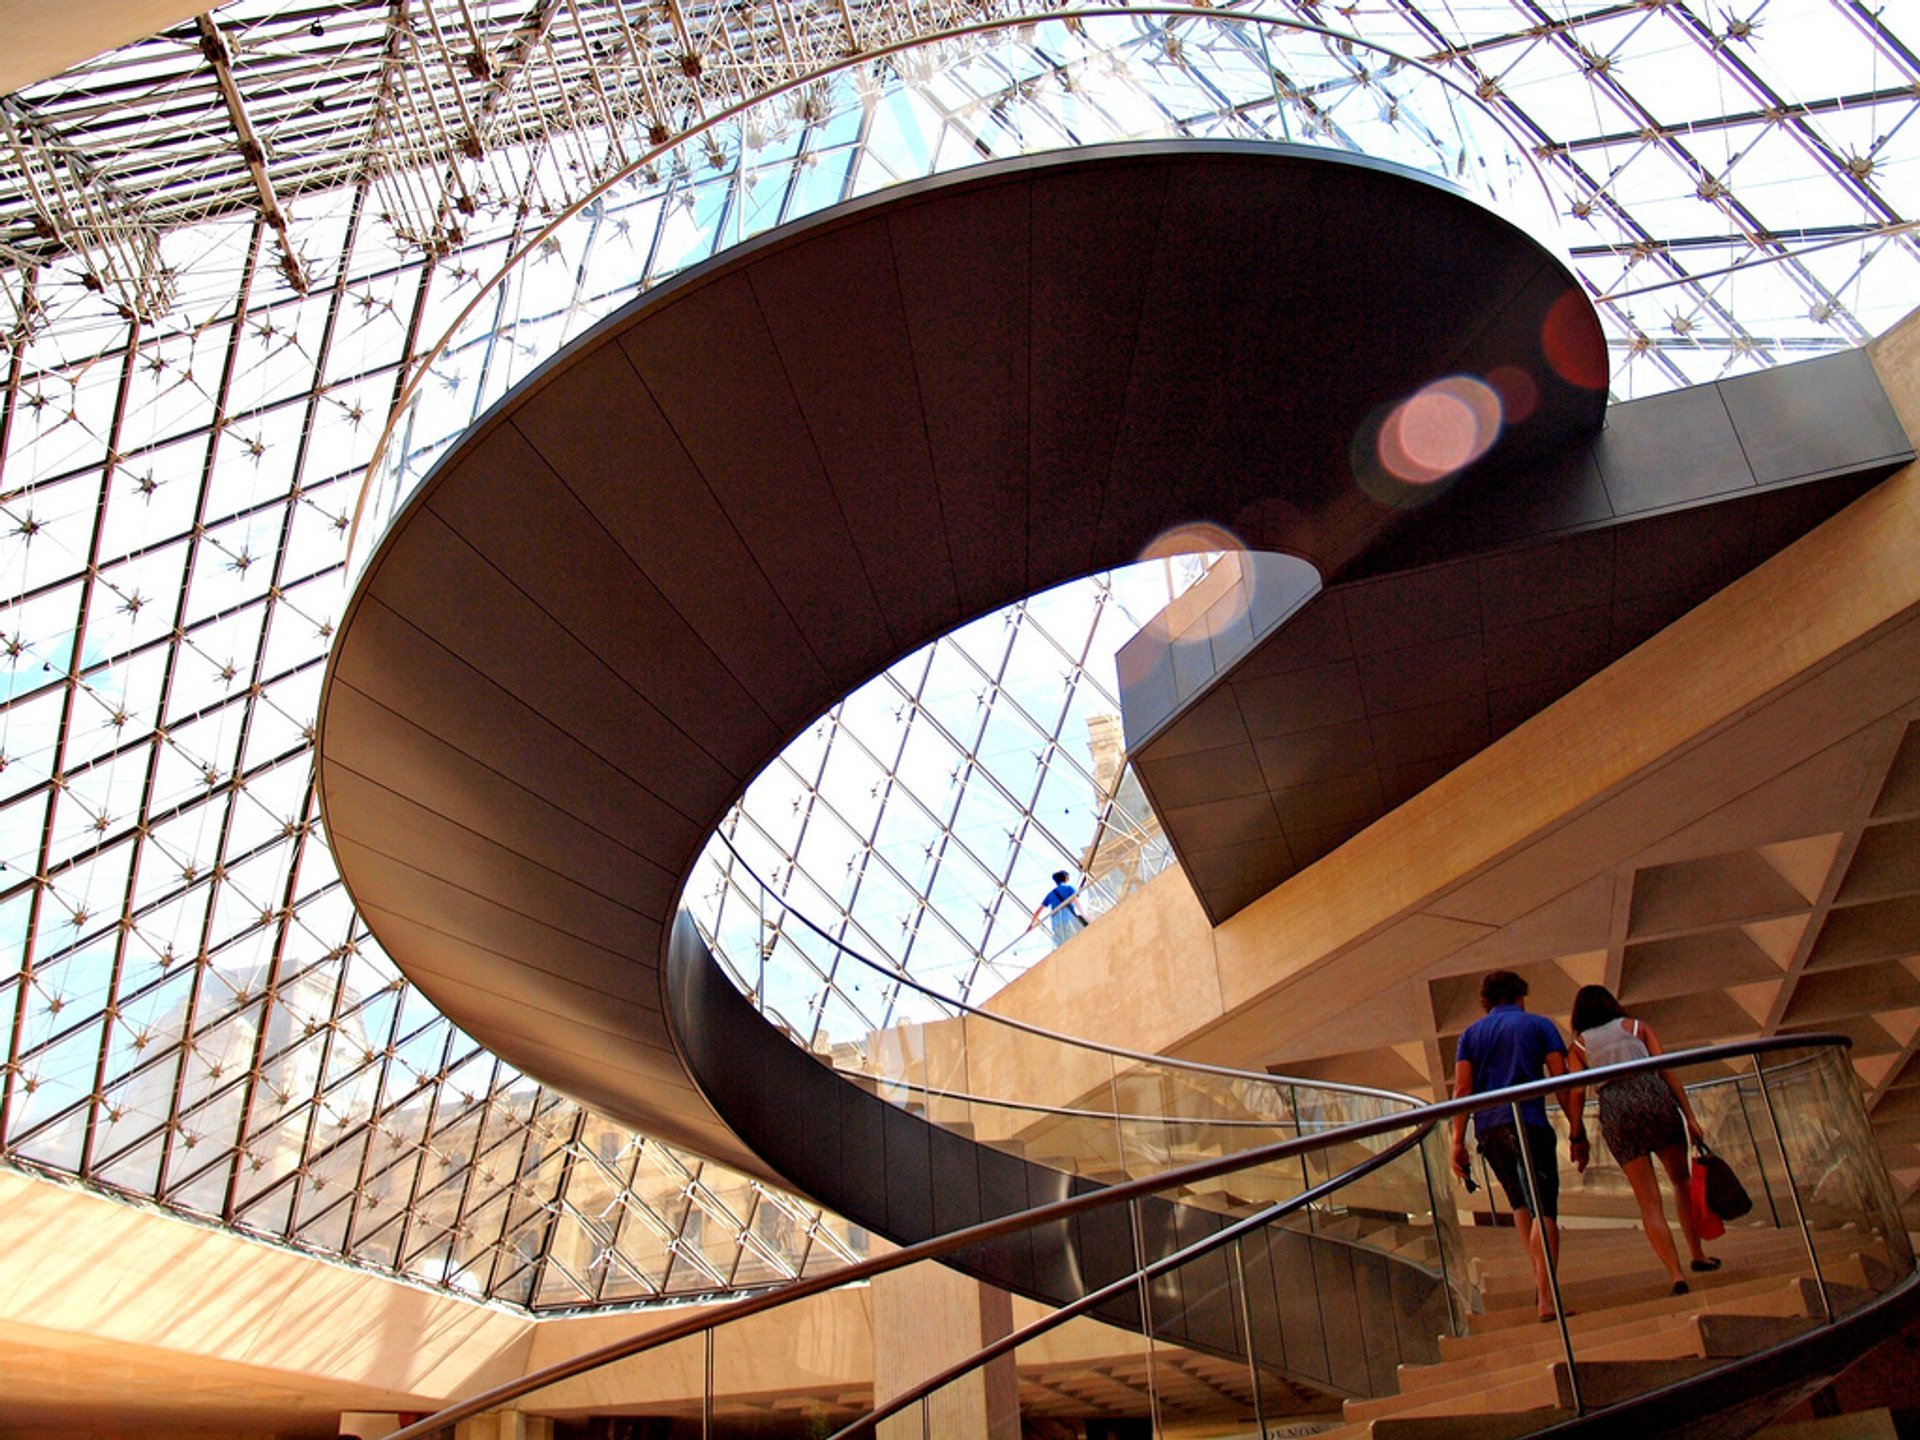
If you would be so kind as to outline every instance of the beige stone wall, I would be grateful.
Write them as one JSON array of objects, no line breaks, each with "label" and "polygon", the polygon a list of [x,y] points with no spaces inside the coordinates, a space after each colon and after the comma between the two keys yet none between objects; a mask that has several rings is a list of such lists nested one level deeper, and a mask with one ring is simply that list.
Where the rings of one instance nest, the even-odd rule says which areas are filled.
[{"label": "beige stone wall", "polygon": [[[715,1391],[724,1397],[834,1395],[869,1392],[873,1375],[873,1327],[871,1295],[864,1286],[829,1292],[717,1330],[713,1350]],[[590,1413],[643,1403],[669,1408],[697,1409],[704,1387],[706,1344],[694,1336],[561,1383],[519,1402],[528,1408],[559,1415]],[[688,1308],[537,1321],[528,1369],[537,1370],[641,1332],[686,1318]]]},{"label": "beige stone wall", "polygon": [[[1753,854],[1802,893],[1807,913],[1795,931],[1756,929],[1752,943],[1779,959],[1778,984],[1689,1018],[1699,1035],[1774,1029],[1786,1018],[1818,924],[1836,894],[1920,689],[1920,466],[1912,466],[1305,871],[1211,932],[1182,874],[1171,870],[999,995],[993,1010],[1132,1049],[1414,1089],[1441,1081],[1447,1066],[1439,1041],[1475,1014],[1464,978],[1496,964],[1549,965],[1548,1005],[1559,1005],[1585,980],[1620,983],[1636,884],[1681,882],[1696,859],[1708,878],[1714,853]],[[1920,319],[1910,318],[1873,347],[1883,383],[1910,432],[1920,436]],[[1874,1083],[1912,1054],[1912,1028],[1893,1026],[1899,1054],[1862,1057],[1862,1076]],[[1732,982],[1706,965],[1692,979],[1718,995]]]},{"label": "beige stone wall", "polygon": [[[143,1409],[259,1413],[266,1428],[343,1410],[415,1411],[521,1374],[531,1348],[532,1321],[258,1243],[14,1172],[0,1171],[0,1344],[14,1400],[30,1391],[49,1412],[79,1415]],[[13,1409],[12,1424],[30,1418]]]},{"label": "beige stone wall", "polygon": [[[871,1290],[876,1335],[886,1339],[874,1349],[874,1398],[876,1405],[891,1400],[1008,1334],[1012,1328],[1011,1297],[938,1264],[922,1263],[876,1277]],[[1013,1358],[1007,1355],[948,1384],[879,1426],[880,1440],[916,1440],[924,1434],[973,1436],[983,1440],[1018,1440],[1021,1425]]]},{"label": "beige stone wall", "polygon": [[[725,1305],[535,1320],[261,1244],[67,1186],[0,1169],[0,1430],[10,1437],[86,1433],[99,1439],[220,1434],[226,1440],[301,1434],[385,1433],[420,1414],[625,1338]],[[870,1404],[875,1380],[874,1293],[855,1284],[716,1331],[713,1377],[724,1415]],[[706,1346],[695,1337],[560,1383],[517,1402],[529,1415],[475,1426],[474,1438],[509,1433],[539,1440],[538,1418],[627,1410],[697,1416],[705,1378]],[[933,1266],[920,1266],[939,1294],[913,1290],[885,1332],[907,1343],[886,1346],[895,1375],[929,1357],[928,1345],[961,1327],[976,1346],[985,1329],[978,1284]],[[1077,1319],[1023,1350],[1021,1363],[1073,1367],[1137,1359],[1145,1342],[1104,1325]],[[1012,1318],[1023,1325],[1042,1314],[1038,1306],[1016,1301]],[[994,1404],[1008,1409],[1011,1371],[999,1376]],[[941,1285],[960,1294],[959,1307],[940,1311]]]},{"label": "beige stone wall", "polygon": [[0,32],[8,37],[0,49],[0,94],[8,94],[36,81],[55,76],[75,64],[152,35],[217,6],[204,3],[191,5],[175,0],[0,0]]}]

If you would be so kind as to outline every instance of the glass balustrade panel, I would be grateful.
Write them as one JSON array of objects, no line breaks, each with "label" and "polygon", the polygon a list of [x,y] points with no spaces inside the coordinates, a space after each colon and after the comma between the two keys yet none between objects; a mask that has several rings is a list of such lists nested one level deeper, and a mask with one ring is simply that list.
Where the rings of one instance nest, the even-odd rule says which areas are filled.
[{"label": "glass balustrade panel", "polygon": [[[1399,1112],[1414,1103],[1407,1098],[1124,1056],[1070,1038],[1031,1031],[923,994],[923,1003],[952,1009],[952,1017],[863,1030],[854,1041],[823,1026],[815,1032],[810,1050],[882,1099],[977,1141],[1069,1174],[1106,1182],[1145,1175]],[[709,931],[727,966],[770,1020],[795,1036],[777,977],[804,962],[807,974],[843,976],[884,973],[871,959],[825,940],[761,890],[752,907]],[[1285,1198],[1332,1173],[1323,1156],[1274,1163],[1221,1179],[1187,1196],[1192,1203],[1238,1215]],[[1390,1200],[1376,1194],[1372,1203],[1405,1214],[1426,1206],[1423,1181],[1410,1161],[1381,1173],[1374,1185],[1399,1190]],[[812,1013],[830,1018],[843,1012],[813,1003]],[[1355,1154],[1375,1154],[1382,1141]],[[785,917],[776,929],[766,916]]]},{"label": "glass balustrade panel", "polygon": [[[1713,1145],[1732,1163],[1755,1203],[1704,1248],[1721,1268],[1683,1271],[1693,1293],[1673,1295],[1640,1208],[1624,1214],[1617,1183],[1632,1170],[1610,1155],[1578,1171],[1556,1139],[1563,1242],[1554,1272],[1558,1305],[1573,1316],[1563,1330],[1512,1322],[1535,1301],[1518,1242],[1493,1205],[1470,1246],[1447,1218],[1490,1199],[1466,1193],[1448,1172],[1449,1127],[1384,1160],[1395,1137],[1339,1137],[1329,1108],[1318,1121],[1331,1143],[1304,1171],[1331,1185],[1311,1212],[1275,1215],[1252,1194],[1259,1168],[1102,1207],[976,1247],[964,1258],[1009,1285],[1065,1297],[1104,1295],[1090,1311],[885,1422],[881,1434],[1019,1434],[1021,1423],[1131,1420],[1159,1433],[1252,1433],[1296,1420],[1331,1421],[1341,1394],[1391,1398],[1410,1380],[1402,1368],[1444,1361],[1439,1336],[1483,1329],[1555,1371],[1559,1400],[1539,1420],[1620,1402],[1672,1378],[1672,1367],[1614,1368],[1609,1309],[1668,1319],[1649,1343],[1693,1374],[1795,1339],[1885,1293],[1909,1274],[1914,1261],[1844,1048],[1810,1045],[1768,1051],[1748,1061],[1670,1066]],[[515,1409],[559,1420],[608,1410],[731,1434],[775,1404],[823,1434],[856,1421],[875,1393],[858,1378],[881,1343],[857,1286],[618,1362],[515,1402]],[[1027,1123],[1036,1146],[1073,1157],[1057,1168],[1085,1174],[1124,1153],[1115,1116],[1050,1114]],[[983,1318],[982,1340],[1049,1312],[932,1265],[938,1283],[995,1300],[959,1307]],[[1691,1249],[1677,1196],[1663,1184],[1664,1226],[1683,1267]],[[673,1317],[597,1316],[582,1346]],[[963,1357],[923,1354],[918,1341],[900,1347],[923,1376]],[[881,1393],[898,1393],[911,1379],[898,1364],[872,1373]],[[1618,1094],[1589,1103],[1590,1127],[1618,1117]],[[1382,1097],[1340,1095],[1348,1114],[1386,1105]],[[693,1246],[675,1262],[710,1267],[717,1256]],[[1312,1112],[1305,1094],[1289,1098],[1296,1118]],[[917,1284],[906,1271],[874,1283]],[[589,1269],[601,1259],[586,1252],[569,1258]]]},{"label": "glass balustrade panel", "polygon": [[[1153,1346],[1135,1331],[1087,1317],[1078,1317],[931,1392],[870,1431],[843,1431],[842,1440],[933,1440],[948,1436],[980,1437],[984,1440],[1021,1440],[1022,1435],[1154,1434]],[[1046,1312],[1017,1298],[1011,1304],[1013,1324],[1022,1325]]]},{"label": "glass balustrade panel", "polygon": [[1807,1234],[1808,1270],[1836,1317],[1858,1308],[1896,1285],[1912,1269],[1912,1250],[1866,1118],[1858,1084],[1846,1052],[1834,1049],[1777,1052],[1760,1057],[1753,1079],[1777,1153],[1791,1209]]}]

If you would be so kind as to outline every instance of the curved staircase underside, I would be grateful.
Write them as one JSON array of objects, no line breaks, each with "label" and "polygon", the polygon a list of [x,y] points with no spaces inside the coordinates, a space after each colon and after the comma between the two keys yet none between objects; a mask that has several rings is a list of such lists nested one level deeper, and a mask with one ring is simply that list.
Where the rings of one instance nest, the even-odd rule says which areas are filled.
[{"label": "curved staircase underside", "polygon": [[332,846],[349,891],[390,955],[447,1015],[511,1063],[607,1114],[754,1174],[769,1172],[687,1076],[667,1017],[664,959],[681,888],[724,811],[785,744],[856,686],[962,622],[1068,580],[1135,561],[1170,529],[1205,521],[1338,576],[1418,513],[1373,499],[1354,482],[1350,448],[1371,411],[1442,376],[1514,366],[1532,375],[1540,404],[1458,482],[1476,488],[1595,432],[1605,394],[1564,381],[1544,350],[1547,315],[1571,303],[1578,374],[1604,352],[1597,323],[1570,274],[1532,240],[1454,191],[1396,167],[1267,145],[1164,142],[1002,163],[888,191],[755,240],[654,290],[573,343],[496,406],[438,465],[380,542],[340,629],[322,693],[318,781]]},{"label": "curved staircase underside", "polygon": [[[1387,166],[1274,147],[1190,143],[1131,146],[991,166],[899,189],[761,238],[648,294],[569,347],[498,405],[437,467],[383,538],[342,625],[323,689],[318,783],[341,876],[384,947],[437,1006],[504,1059],[609,1116],[800,1191],[901,1242],[1096,1184],[988,1149],[876,1099],[795,1049],[734,991],[678,906],[687,878],[724,813],[785,744],[858,684],[959,624],[1067,580],[1134,561],[1174,528],[1205,522],[1312,563],[1324,579],[1431,561],[1431,549],[1395,542],[1420,516],[1355,484],[1351,446],[1373,413],[1442,376],[1514,366],[1531,375],[1539,406],[1458,480],[1446,545],[1485,543],[1459,516],[1524,493],[1551,533],[1555,489],[1584,483],[1560,461],[1592,442],[1606,399],[1546,354],[1547,315],[1577,306],[1576,346],[1601,354],[1599,328],[1568,272],[1525,236],[1445,187]],[[975,1273],[1044,1300],[1070,1299],[1130,1268],[1136,1252],[1123,1227],[1083,1220],[1072,1234],[979,1258]],[[1278,1365],[1337,1391],[1378,1395],[1390,1379],[1367,1353],[1431,1359],[1445,1298],[1429,1277],[1390,1353],[1358,1309],[1359,1358]],[[1290,1264],[1344,1264],[1351,1294],[1418,1283],[1418,1269],[1321,1235]],[[1229,1317],[1182,1305],[1171,1340],[1237,1355]],[[1166,1239],[1199,1238],[1212,1212],[1171,1203],[1153,1213]]]}]

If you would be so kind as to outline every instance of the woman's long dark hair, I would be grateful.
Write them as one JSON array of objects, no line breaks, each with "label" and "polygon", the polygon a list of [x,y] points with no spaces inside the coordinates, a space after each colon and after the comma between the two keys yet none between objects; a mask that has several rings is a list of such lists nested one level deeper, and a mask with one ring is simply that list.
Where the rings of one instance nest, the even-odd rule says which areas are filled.
[{"label": "woman's long dark hair", "polygon": [[1622,1017],[1625,1013],[1615,995],[1606,986],[1593,984],[1581,987],[1575,996],[1570,1021],[1571,1030],[1579,1034]]}]

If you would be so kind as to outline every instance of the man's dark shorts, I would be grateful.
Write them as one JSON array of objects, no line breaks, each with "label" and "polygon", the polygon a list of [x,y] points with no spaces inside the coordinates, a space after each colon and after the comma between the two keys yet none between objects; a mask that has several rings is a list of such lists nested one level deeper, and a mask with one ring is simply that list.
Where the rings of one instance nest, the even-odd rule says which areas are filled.
[{"label": "man's dark shorts", "polygon": [[1540,1192],[1540,1203],[1537,1207],[1529,1200],[1516,1127],[1508,1124],[1478,1137],[1480,1153],[1499,1180],[1511,1207],[1516,1210],[1525,1209],[1540,1218],[1557,1219],[1559,1180],[1556,1133],[1550,1128],[1526,1124],[1518,1128],[1525,1131]]}]

